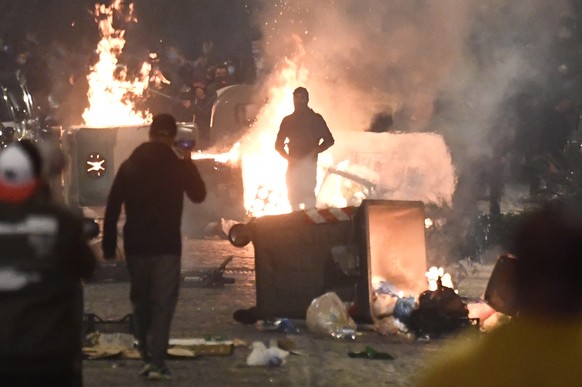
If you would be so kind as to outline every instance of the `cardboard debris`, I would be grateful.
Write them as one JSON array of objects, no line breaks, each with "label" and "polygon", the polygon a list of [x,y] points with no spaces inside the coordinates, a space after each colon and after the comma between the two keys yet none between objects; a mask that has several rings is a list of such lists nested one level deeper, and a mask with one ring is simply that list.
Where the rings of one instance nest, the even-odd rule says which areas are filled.
[{"label": "cardboard debris", "polygon": [[[119,357],[126,359],[140,359],[141,357],[134,345],[134,339],[132,335],[120,333],[106,334],[97,332],[93,332],[87,337],[85,345],[82,349],[84,355],[87,360],[104,359]],[[169,344],[168,355],[175,358],[195,358],[199,356],[225,356],[233,354],[234,342],[230,340],[213,341],[202,338],[186,338],[184,339],[170,339]]]}]

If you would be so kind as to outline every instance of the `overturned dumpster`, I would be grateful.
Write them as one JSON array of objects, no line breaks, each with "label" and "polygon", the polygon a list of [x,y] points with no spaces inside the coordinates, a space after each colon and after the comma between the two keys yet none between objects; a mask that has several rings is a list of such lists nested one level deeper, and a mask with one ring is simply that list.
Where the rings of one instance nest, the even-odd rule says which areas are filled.
[{"label": "overturned dumpster", "polygon": [[357,322],[372,322],[371,306],[373,290],[372,282],[387,281],[407,295],[417,295],[426,289],[425,273],[427,269],[423,202],[416,201],[365,200],[360,207],[335,208],[294,212],[289,214],[257,218],[246,224],[233,227],[229,235],[230,242],[237,246],[252,242],[255,250],[257,317],[261,319],[280,317],[303,319],[312,300],[326,292],[333,291],[345,302],[353,302],[352,315]]}]

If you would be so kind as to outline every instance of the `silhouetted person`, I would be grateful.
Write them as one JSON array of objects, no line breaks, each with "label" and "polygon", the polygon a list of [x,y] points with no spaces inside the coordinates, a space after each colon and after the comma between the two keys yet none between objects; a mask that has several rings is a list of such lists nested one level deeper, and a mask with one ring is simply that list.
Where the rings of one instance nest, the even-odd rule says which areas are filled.
[{"label": "silhouetted person", "polygon": [[200,81],[193,82],[190,90],[186,96],[181,101],[181,106],[193,120],[198,130],[200,144],[199,148],[207,148],[210,144],[210,126],[212,111],[212,107],[215,100],[212,95],[207,94],[205,84]]},{"label": "silhouetted person", "polygon": [[334,144],[334,139],[323,117],[308,107],[309,97],[307,89],[298,86],[293,93],[295,111],[282,120],[275,144],[276,151],[288,161],[286,177],[289,201],[293,210],[300,210],[302,205],[306,208],[315,208],[316,204],[315,188],[317,181],[317,166],[318,154],[326,150]]},{"label": "silhouetted person", "polygon": [[206,195],[206,188],[196,167],[191,159],[191,149],[185,150],[174,147],[178,127],[173,116],[166,114],[161,114],[154,117],[149,130],[150,141],[142,144],[136,148],[127,160],[122,163],[115,177],[108,199],[105,213],[102,246],[105,259],[115,258],[117,245],[117,225],[123,205],[126,217],[123,232],[124,247],[127,266],[131,281],[130,298],[135,319],[135,332],[140,353],[144,362],[140,375],[153,379],[168,379],[172,376],[165,363],[172,320],[179,293],[182,249],[181,226],[184,192],[192,202],[202,202]]}]

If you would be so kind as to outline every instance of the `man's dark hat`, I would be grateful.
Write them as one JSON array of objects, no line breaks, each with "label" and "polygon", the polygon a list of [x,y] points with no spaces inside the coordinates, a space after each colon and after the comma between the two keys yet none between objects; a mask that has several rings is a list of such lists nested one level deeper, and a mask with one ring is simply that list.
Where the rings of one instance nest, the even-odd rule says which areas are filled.
[{"label": "man's dark hat", "polygon": [[175,119],[172,115],[168,114],[159,114],[154,117],[150,126],[149,134],[158,136],[167,137],[175,137],[177,133],[177,127]]},{"label": "man's dark hat", "polygon": [[307,97],[309,97],[309,94],[306,88],[302,87],[298,87],[293,91],[293,95],[302,94],[306,96]]}]

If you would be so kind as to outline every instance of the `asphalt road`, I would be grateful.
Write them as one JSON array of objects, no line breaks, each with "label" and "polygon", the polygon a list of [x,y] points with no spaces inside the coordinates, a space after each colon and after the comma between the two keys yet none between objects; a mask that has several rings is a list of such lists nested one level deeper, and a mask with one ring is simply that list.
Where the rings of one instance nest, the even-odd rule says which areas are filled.
[{"label": "asphalt road", "polygon": [[[162,383],[174,386],[353,386],[357,385],[376,386],[410,386],[414,377],[426,363],[427,356],[438,354],[448,340],[411,341],[392,336],[383,336],[372,330],[365,329],[353,340],[340,340],[306,331],[304,321],[295,321],[297,326],[303,331],[298,334],[288,334],[261,330],[255,325],[243,325],[233,320],[232,315],[235,310],[248,308],[256,304],[253,244],[237,249],[227,241],[191,239],[184,242],[183,269],[191,270],[217,267],[227,256],[234,256],[225,275],[235,278],[235,283],[226,285],[222,288],[182,287],[171,333],[171,338],[189,338],[220,335],[230,339],[239,339],[248,345],[237,346],[229,356],[203,356],[186,360],[170,360],[168,363],[174,379]],[[84,361],[84,386],[131,386],[150,385],[154,382],[141,379],[137,374],[141,361],[111,358],[107,359]],[[129,288],[127,282],[93,283],[85,285],[85,311],[108,320],[118,319],[131,312],[128,297]],[[249,347],[253,341],[261,341],[267,345],[271,339],[279,340],[285,338],[292,340],[299,354],[291,354],[284,365],[277,367],[251,367],[246,365],[246,360],[251,351]],[[376,350],[389,353],[395,360],[376,360],[349,358],[348,351],[362,351],[367,344]],[[465,280],[465,296],[478,297],[484,289],[489,274],[481,274]]]}]

